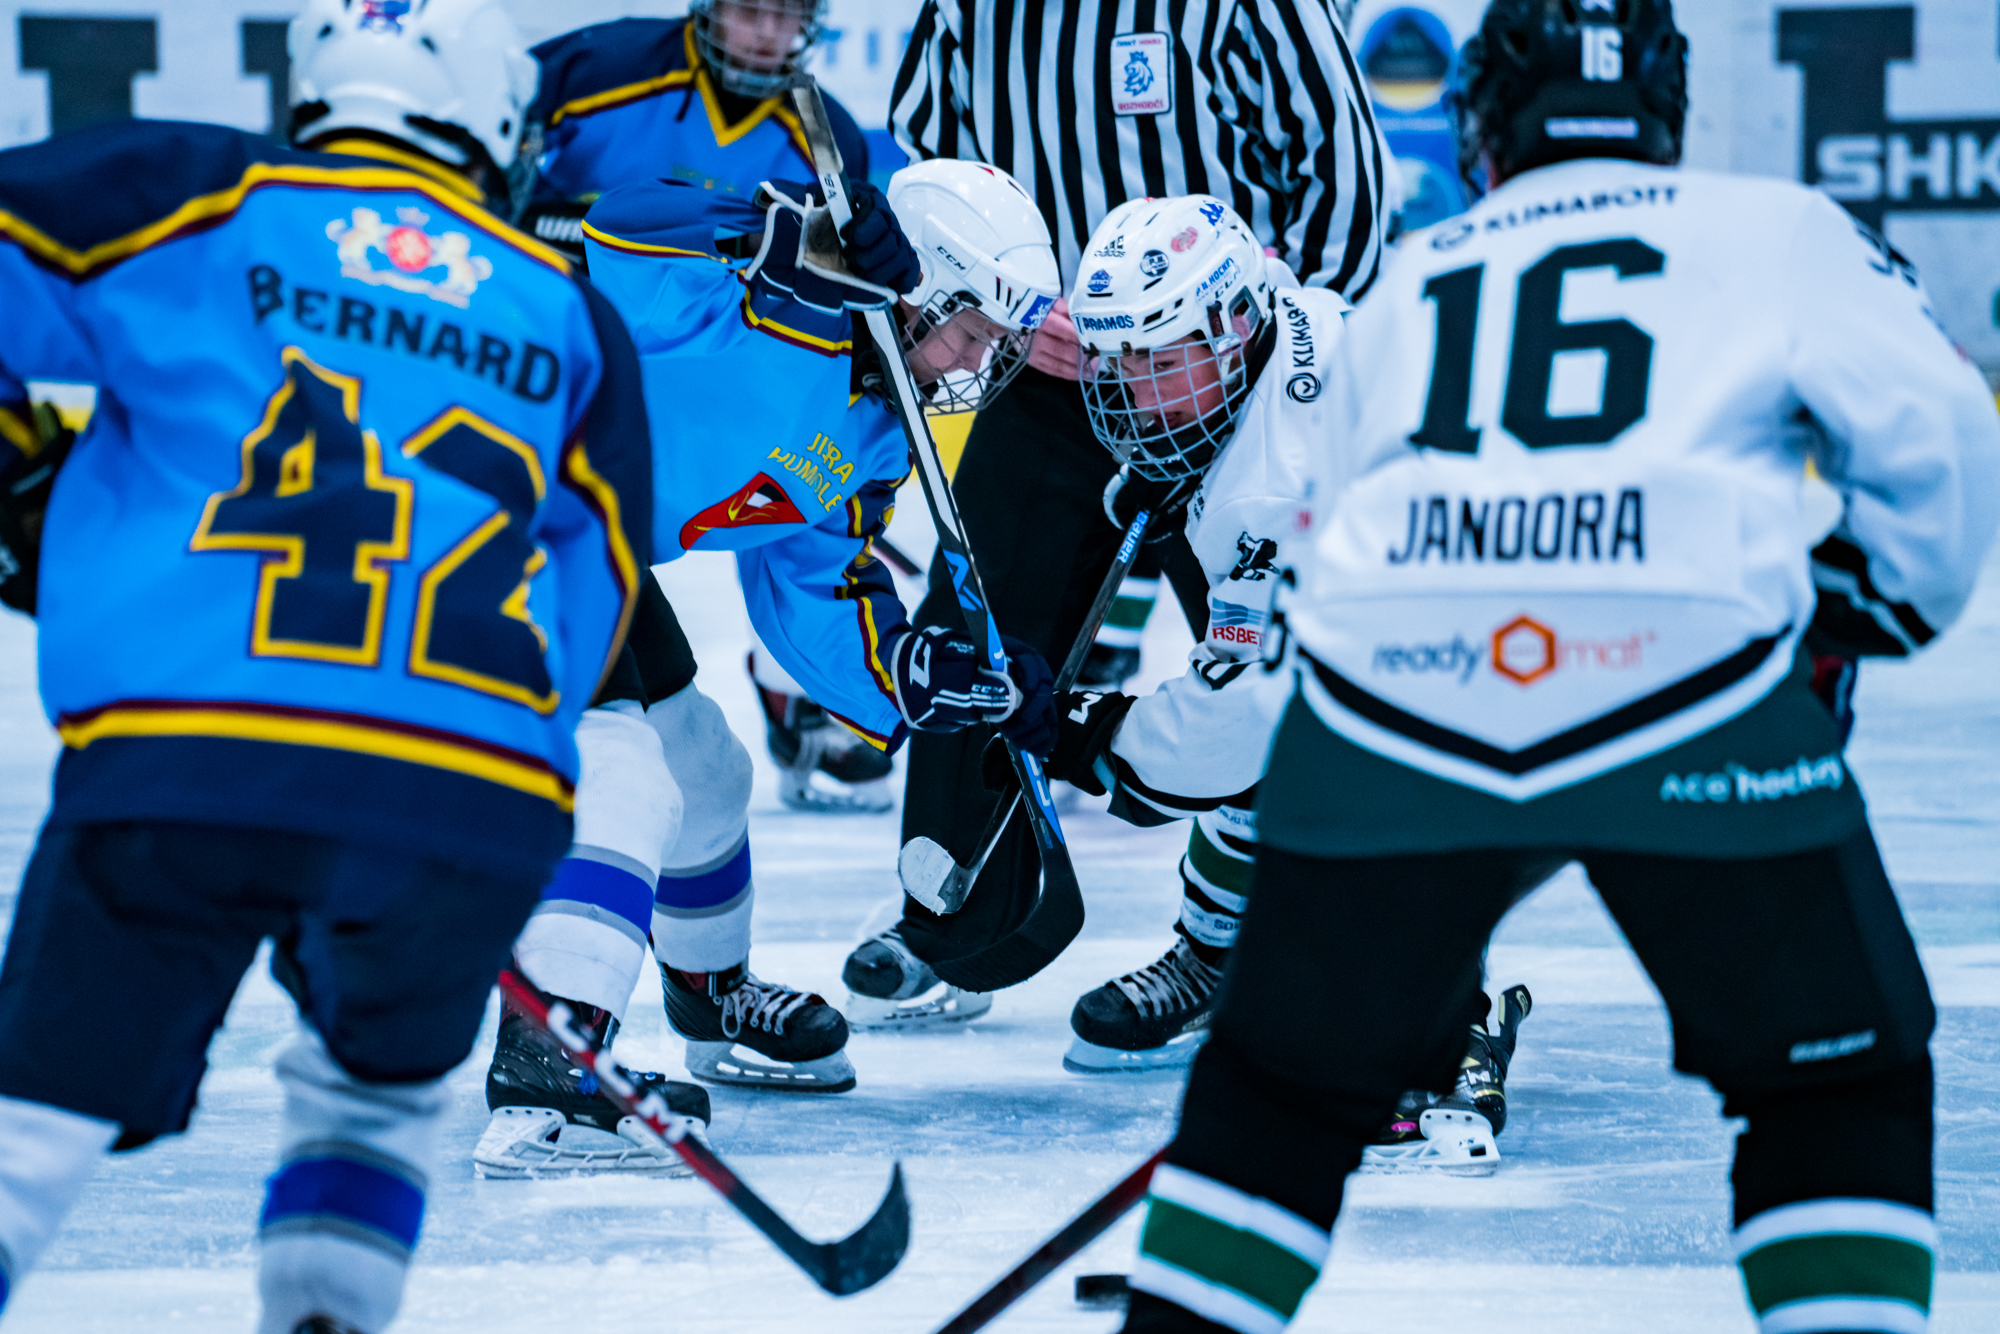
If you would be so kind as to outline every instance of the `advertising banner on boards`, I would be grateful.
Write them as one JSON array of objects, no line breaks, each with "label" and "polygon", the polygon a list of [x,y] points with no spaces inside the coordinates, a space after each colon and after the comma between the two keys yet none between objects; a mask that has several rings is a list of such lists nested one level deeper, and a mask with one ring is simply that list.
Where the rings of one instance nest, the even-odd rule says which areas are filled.
[{"label": "advertising banner on boards", "polygon": [[[1692,45],[1686,161],[1690,166],[1782,176],[1816,185],[1883,233],[1921,269],[1947,330],[1992,374],[2000,377],[2000,0],[1680,0],[1674,10]],[[284,25],[295,4],[272,0],[0,0],[0,147],[33,141],[60,129],[131,115],[208,120],[265,132],[280,114],[285,82]],[[1353,44],[1403,172],[1411,227],[1438,221],[1466,204],[1441,98],[1456,47],[1475,27],[1485,0],[1359,0],[1349,21]],[[884,149],[888,92],[921,0],[831,0],[827,35],[815,70]],[[683,5],[639,0],[510,0],[531,40],[622,15],[678,13]]]}]

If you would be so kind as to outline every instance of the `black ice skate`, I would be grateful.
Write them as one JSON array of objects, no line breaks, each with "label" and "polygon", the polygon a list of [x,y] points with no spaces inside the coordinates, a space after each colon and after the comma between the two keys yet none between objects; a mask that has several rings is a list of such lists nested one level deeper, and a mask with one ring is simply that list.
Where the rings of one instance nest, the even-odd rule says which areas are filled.
[{"label": "black ice skate", "polygon": [[1452,1093],[1441,1101],[1440,1106],[1478,1112],[1487,1119],[1496,1137],[1505,1127],[1507,1114],[1505,1081],[1518,1036],[1518,1025],[1532,1009],[1532,998],[1526,986],[1516,985],[1502,994],[1499,1032],[1489,1034],[1482,1025],[1472,1028],[1467,1055],[1463,1058],[1459,1079]]},{"label": "black ice skate", "polygon": [[1070,1020],[1076,1036],[1062,1063],[1071,1072],[1095,1074],[1179,1068],[1189,1064],[1205,1038],[1221,970],[1200,960],[1188,938],[1180,937],[1168,953],[1152,965],[1113,980],[1078,999]]},{"label": "black ice skate", "polygon": [[[474,1150],[475,1171],[488,1179],[540,1178],[595,1173],[690,1174],[682,1159],[601,1092],[594,1077],[575,1065],[554,1038],[518,1013],[503,1009],[496,1049],[486,1080],[486,1098],[493,1117]],[[657,1073],[634,1073],[642,1094],[658,1088],[674,1113],[706,1127],[711,1115],[708,1091],[696,1085],[672,1081]],[[608,1046],[617,1024],[606,1012],[570,1002],[593,1035]]]},{"label": "black ice skate", "polygon": [[757,685],[757,692],[766,718],[768,750],[780,768],[779,796],[790,809],[832,813],[878,813],[893,808],[894,799],[887,783],[893,769],[890,758],[835,721],[821,707],[806,697],[789,695]]},{"label": "black ice skate", "polygon": [[910,951],[897,926],[890,928],[856,946],[843,966],[843,981],[849,989],[848,1016],[855,1027],[867,1030],[903,1030],[966,1022],[990,1011],[993,999],[989,993],[968,992],[941,981],[927,964]]},{"label": "black ice skate", "polygon": [[1421,1090],[1404,1094],[1395,1115],[1376,1143],[1363,1149],[1363,1171],[1427,1170],[1463,1175],[1486,1175],[1497,1169],[1500,1157],[1494,1138],[1506,1123],[1504,1082],[1521,1023],[1531,1008],[1532,998],[1526,987],[1517,985],[1502,994],[1499,1033],[1488,1033],[1482,1024],[1473,1026],[1454,1092],[1441,1099]]},{"label": "black ice skate", "polygon": [[793,1092],[838,1093],[855,1087],[855,1070],[842,1050],[849,1034],[845,1018],[819,996],[756,979],[743,963],[720,973],[691,973],[661,965],[667,1019],[686,1042],[686,1068],[697,1078],[712,1082]]}]

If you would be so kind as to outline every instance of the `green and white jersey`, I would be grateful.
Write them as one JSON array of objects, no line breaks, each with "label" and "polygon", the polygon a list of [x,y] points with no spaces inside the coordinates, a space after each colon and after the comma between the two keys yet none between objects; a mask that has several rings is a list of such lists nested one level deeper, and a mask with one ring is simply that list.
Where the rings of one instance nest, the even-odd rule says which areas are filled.
[{"label": "green and white jersey", "polygon": [[[1911,653],[1960,614],[2000,515],[2000,423],[1984,381],[1939,328],[1912,267],[1823,195],[1789,183],[1589,159],[1535,170],[1506,184],[1467,213],[1409,239],[1339,340],[1311,440],[1312,532],[1295,545],[1300,585],[1288,608],[1304,702],[1333,735],[1376,758],[1509,803],[1529,802],[1667,752],[1747,714],[1793,672],[1802,635],[1855,653]],[[1809,460],[1842,497],[1843,515],[1825,541],[1808,517],[1803,484]],[[1816,753],[1792,777],[1793,784],[1817,784]]]}]

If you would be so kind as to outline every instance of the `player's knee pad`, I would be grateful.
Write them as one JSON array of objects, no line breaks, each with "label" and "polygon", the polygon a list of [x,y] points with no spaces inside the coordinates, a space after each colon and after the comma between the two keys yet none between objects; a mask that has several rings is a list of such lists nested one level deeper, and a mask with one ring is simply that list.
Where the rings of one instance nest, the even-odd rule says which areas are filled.
[{"label": "player's knee pad", "polygon": [[667,966],[689,972],[723,971],[745,961],[749,956],[754,890],[748,833],[739,836],[734,847],[708,864],[664,868],[658,883],[652,918],[652,935],[656,956]]},{"label": "player's knee pad", "polygon": [[278,1072],[286,1094],[278,1170],[268,1181],[260,1225],[260,1287],[264,1305],[259,1334],[288,1334],[309,1315],[327,1315],[363,1330],[384,1329],[399,1307],[405,1273],[420,1229],[440,1121],[448,1099],[440,1081],[396,1085],[368,1083],[351,1076],[333,1057],[318,1035],[307,1032],[279,1059]]},{"label": "player's knee pad", "polygon": [[33,1264],[91,1177],[99,1157],[111,1147],[119,1132],[117,1124],[36,1102],[0,1096],[0,1252],[8,1262],[0,1274],[0,1306],[5,1306],[12,1288]]},{"label": "player's knee pad", "polygon": [[662,856],[677,841],[683,813],[682,792],[668,769],[658,737],[635,702],[586,710],[577,730],[582,772],[577,804],[575,841],[568,857],[560,864],[516,945],[516,956],[531,979],[550,993],[604,1009],[621,1019],[644,962]]},{"label": "player's knee pad", "polygon": [[746,829],[753,773],[751,755],[731,731],[719,706],[691,685],[646,709],[646,719],[660,739],[667,764],[683,792],[685,807],[679,838],[662,864],[681,868],[711,864],[731,853]]}]

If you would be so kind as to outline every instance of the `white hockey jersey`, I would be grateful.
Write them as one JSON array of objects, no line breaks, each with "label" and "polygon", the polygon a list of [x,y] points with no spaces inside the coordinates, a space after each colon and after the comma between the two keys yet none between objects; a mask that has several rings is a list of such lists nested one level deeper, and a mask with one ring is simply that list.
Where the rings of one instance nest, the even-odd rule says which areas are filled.
[{"label": "white hockey jersey", "polygon": [[1214,808],[1254,787],[1263,771],[1272,735],[1292,687],[1288,677],[1263,670],[1260,661],[1267,617],[1282,564],[1281,546],[1306,524],[1307,465],[1313,445],[1331,431],[1322,392],[1349,307],[1336,293],[1293,286],[1278,290],[1274,349],[1238,420],[1236,432],[1209,469],[1188,511],[1186,536],[1209,581],[1207,635],[1189,654],[1189,670],[1133,705],[1109,748],[1123,815],[1146,822],[1150,812],[1175,820]]},{"label": "white hockey jersey", "polygon": [[[1713,729],[1762,700],[1789,671],[1808,625],[1853,651],[1899,654],[1920,647],[1961,612],[2000,514],[2000,420],[1983,379],[1939,328],[1908,262],[1819,193],[1788,183],[1591,159],[1534,171],[1508,183],[1463,216],[1413,236],[1349,324],[1327,383],[1313,457],[1313,518],[1288,625],[1303,653],[1302,696],[1339,737],[1393,761],[1518,803],[1584,781]],[[1801,488],[1808,458],[1845,500],[1840,526],[1814,551]]]}]

